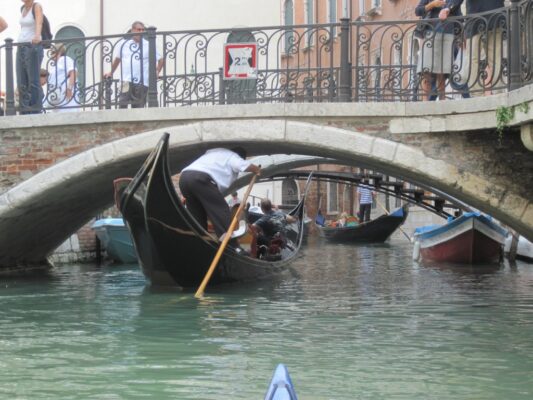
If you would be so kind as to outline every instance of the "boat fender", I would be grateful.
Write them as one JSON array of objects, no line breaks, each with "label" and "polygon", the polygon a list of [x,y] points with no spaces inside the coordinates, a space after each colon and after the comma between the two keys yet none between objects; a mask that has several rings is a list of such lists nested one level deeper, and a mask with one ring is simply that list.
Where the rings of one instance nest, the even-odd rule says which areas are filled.
[{"label": "boat fender", "polygon": [[412,257],[414,261],[418,261],[420,256],[420,242],[415,240],[413,248],[413,253]]}]

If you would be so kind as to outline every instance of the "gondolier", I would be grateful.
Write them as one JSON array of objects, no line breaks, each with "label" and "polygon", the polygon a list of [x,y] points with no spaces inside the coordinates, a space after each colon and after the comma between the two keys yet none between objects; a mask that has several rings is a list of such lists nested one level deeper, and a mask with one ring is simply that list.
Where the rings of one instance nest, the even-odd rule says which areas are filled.
[{"label": "gondolier", "polygon": [[365,184],[359,186],[357,190],[359,203],[359,217],[361,222],[366,222],[370,221],[370,217],[373,200],[374,195],[375,197],[375,192],[371,190],[371,187],[367,185],[369,181],[365,181]]},{"label": "gondolier", "polygon": [[[186,207],[203,228],[207,230],[207,218],[212,222],[216,235],[220,238],[228,229],[231,222],[231,213],[222,193],[237,179],[239,172],[250,172],[260,174],[260,167],[246,160],[246,152],[241,146],[230,149],[220,148],[209,149],[206,153],[182,170],[179,181],[179,187],[186,200]],[[231,245],[237,247],[236,242]]]}]

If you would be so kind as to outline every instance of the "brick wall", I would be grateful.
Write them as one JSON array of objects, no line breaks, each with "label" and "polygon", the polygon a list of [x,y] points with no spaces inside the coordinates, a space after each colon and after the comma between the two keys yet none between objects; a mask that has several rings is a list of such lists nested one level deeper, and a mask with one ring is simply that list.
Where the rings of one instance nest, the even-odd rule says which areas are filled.
[{"label": "brick wall", "polygon": [[41,128],[32,127],[28,128],[8,129],[0,130],[0,194],[16,184],[49,167],[61,161],[87,150],[103,144],[141,132],[163,127],[161,123],[150,122],[146,123],[134,122],[136,123],[119,123],[104,125],[97,124],[78,126],[61,126]]}]

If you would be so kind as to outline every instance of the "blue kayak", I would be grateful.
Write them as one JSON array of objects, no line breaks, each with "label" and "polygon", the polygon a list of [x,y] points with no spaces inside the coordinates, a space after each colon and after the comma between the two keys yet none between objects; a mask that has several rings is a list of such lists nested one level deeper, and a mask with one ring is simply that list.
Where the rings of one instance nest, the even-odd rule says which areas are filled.
[{"label": "blue kayak", "polygon": [[279,364],[274,372],[273,376],[270,383],[268,390],[265,396],[265,400],[297,400],[297,396],[288,371],[284,364]]}]

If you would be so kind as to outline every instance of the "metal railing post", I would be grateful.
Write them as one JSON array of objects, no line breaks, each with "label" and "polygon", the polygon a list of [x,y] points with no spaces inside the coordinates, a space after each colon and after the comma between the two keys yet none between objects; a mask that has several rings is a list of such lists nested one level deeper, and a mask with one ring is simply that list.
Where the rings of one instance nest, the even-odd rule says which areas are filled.
[{"label": "metal railing post", "polygon": [[350,27],[350,18],[341,18],[340,49],[340,72],[339,95],[339,101],[344,102],[349,102],[351,99],[351,75],[350,70],[349,49]]},{"label": "metal railing post", "polygon": [[520,24],[519,2],[522,0],[511,0],[510,14],[509,21],[508,32],[509,48],[508,48],[510,64],[510,69],[509,90],[515,90],[521,86],[521,54],[520,37],[521,33]]},{"label": "metal railing post", "polygon": [[111,105],[112,101],[111,99],[112,95],[112,85],[113,81],[111,77],[109,78],[105,78],[103,82],[104,90],[104,108],[107,109],[111,109]]},{"label": "metal railing post", "polygon": [[225,104],[225,99],[226,95],[225,90],[225,81],[223,78],[223,68],[219,68],[219,104]]},{"label": "metal railing post", "polygon": [[157,67],[156,50],[156,27],[151,26],[147,28],[147,37],[149,52],[149,82],[147,97],[148,103],[148,107],[158,107],[157,90],[157,72],[156,65]]},{"label": "metal railing post", "polygon": [[6,63],[6,106],[5,115],[16,115],[15,102],[14,82],[13,57],[13,39],[9,38],[5,39]]}]

